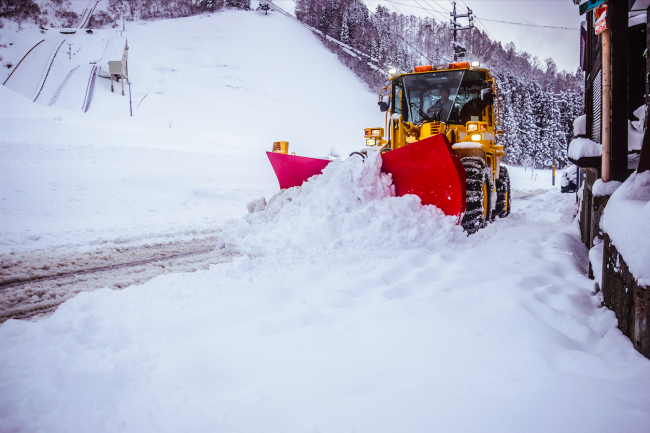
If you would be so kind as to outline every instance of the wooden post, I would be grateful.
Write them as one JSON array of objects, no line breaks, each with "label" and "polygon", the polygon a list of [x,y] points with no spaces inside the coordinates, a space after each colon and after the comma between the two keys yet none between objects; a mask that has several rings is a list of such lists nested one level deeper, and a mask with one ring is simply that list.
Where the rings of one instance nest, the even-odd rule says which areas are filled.
[{"label": "wooden post", "polygon": [[610,176],[610,180],[625,181],[628,175],[627,165],[628,145],[629,97],[629,55],[628,2],[623,0],[613,0],[608,2],[608,9],[611,32],[611,77],[612,91],[611,95]]},{"label": "wooden post", "polygon": [[612,94],[611,71],[611,29],[607,29],[601,33],[602,51],[602,129],[602,150],[601,177],[603,182],[607,182],[610,180],[611,126],[611,110]]}]

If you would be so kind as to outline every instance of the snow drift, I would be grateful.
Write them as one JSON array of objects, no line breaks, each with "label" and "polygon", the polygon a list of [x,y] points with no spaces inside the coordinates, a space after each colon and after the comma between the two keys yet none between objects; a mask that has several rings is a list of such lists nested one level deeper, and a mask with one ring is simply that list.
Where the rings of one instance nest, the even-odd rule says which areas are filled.
[{"label": "snow drift", "polygon": [[642,173],[634,172],[611,196],[604,211],[602,219],[602,225],[627,263],[631,272],[642,286],[650,286],[650,227],[648,223],[650,219],[650,170]]}]

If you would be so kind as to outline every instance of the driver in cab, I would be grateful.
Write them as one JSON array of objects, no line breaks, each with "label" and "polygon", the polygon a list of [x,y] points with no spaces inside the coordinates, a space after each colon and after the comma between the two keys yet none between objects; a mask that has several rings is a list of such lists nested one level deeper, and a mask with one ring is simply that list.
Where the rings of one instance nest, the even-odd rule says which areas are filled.
[{"label": "driver in cab", "polygon": [[[450,90],[447,88],[442,88],[440,91],[440,98],[428,109],[426,114],[429,119],[440,121],[444,121],[448,118],[452,108],[453,104],[452,100],[449,99],[450,95]],[[438,117],[437,113],[440,113],[439,118]]]},{"label": "driver in cab", "polygon": [[480,86],[471,86],[470,92],[471,98],[463,107],[460,112],[461,122],[465,124],[472,121],[481,121],[481,115],[485,107],[485,105],[481,99],[479,98],[481,90]]}]

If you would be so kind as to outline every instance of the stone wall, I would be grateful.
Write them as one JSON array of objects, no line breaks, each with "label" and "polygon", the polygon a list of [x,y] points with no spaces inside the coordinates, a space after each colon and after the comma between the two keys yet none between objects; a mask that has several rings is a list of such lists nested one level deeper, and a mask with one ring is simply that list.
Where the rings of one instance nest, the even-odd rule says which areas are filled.
[{"label": "stone wall", "polygon": [[624,259],[613,245],[609,237],[605,232],[604,237],[603,272],[603,287],[604,305],[615,313],[618,320],[618,327],[632,342],[635,348],[643,355],[650,359],[650,287],[641,287],[630,271]]}]

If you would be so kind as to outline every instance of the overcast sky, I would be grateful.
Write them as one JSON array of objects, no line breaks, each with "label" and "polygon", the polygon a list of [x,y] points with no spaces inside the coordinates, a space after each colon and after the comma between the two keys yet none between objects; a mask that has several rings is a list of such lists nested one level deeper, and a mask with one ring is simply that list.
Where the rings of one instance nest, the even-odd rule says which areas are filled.
[{"label": "overcast sky", "polygon": [[[495,40],[501,41],[504,46],[509,42],[514,42],[518,50],[523,50],[539,57],[540,61],[552,56],[560,70],[565,69],[574,72],[579,65],[579,25],[585,17],[579,15],[578,7],[574,5],[572,0],[464,0],[457,2],[457,13],[465,13],[465,3],[476,14],[475,25],[482,30],[486,29]],[[373,11],[378,3],[382,3],[393,11],[395,6],[401,13],[423,16],[432,16],[426,11],[415,7],[422,6],[426,8],[437,9],[441,13],[431,12],[438,21],[447,16],[452,8],[451,0],[395,0],[393,5],[385,1],[364,0]],[[575,30],[563,30],[499,23],[487,20],[507,21],[520,23],[575,28]],[[461,19],[460,23],[465,23],[466,19]]]},{"label": "overcast sky", "polygon": [[[578,7],[571,0],[460,0],[457,3],[457,12],[462,13],[466,12],[465,5],[472,9],[476,17],[475,24],[482,30],[487,29],[492,38],[501,42],[504,46],[509,42],[514,42],[519,50],[527,51],[542,61],[550,56],[554,59],[559,69],[574,72],[579,65],[579,26],[584,17],[579,15]],[[452,8],[451,0],[394,0],[393,5],[385,0],[363,0],[373,12],[378,3],[382,3],[392,11],[398,11],[403,14],[411,14],[421,16],[433,16],[440,21],[449,20],[449,12]],[[550,26],[575,28],[573,30],[564,30],[498,23],[486,20],[496,20]],[[276,0],[279,6],[291,12],[294,8],[294,2],[290,0]],[[438,12],[429,12],[420,8],[437,9]]]}]

